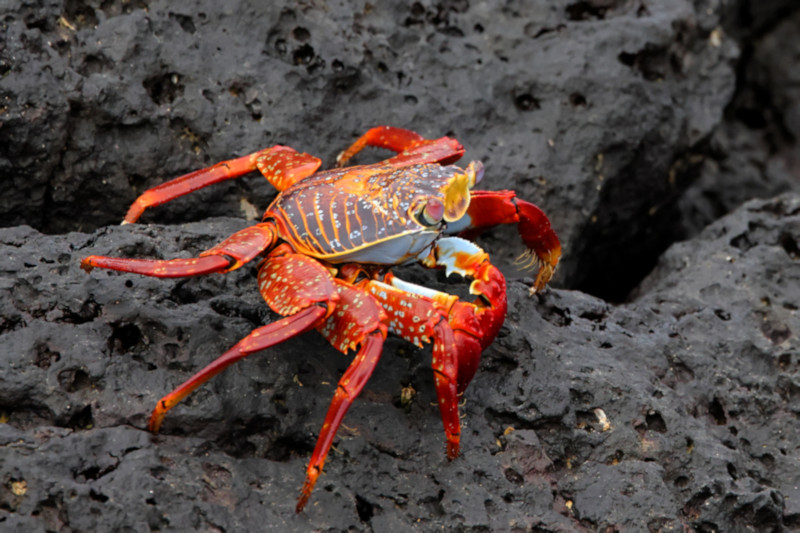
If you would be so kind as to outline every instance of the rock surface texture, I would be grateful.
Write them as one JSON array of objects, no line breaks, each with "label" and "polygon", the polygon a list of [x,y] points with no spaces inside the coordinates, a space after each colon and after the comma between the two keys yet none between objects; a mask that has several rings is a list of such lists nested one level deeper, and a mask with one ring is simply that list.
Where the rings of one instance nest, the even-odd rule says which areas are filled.
[{"label": "rock surface texture", "polygon": [[[800,151],[800,6],[792,0],[558,1],[331,2],[93,1],[26,0],[0,10],[0,476],[0,530],[17,531],[783,531],[800,528]],[[166,258],[193,256],[256,219],[275,193],[259,176],[221,184],[146,212],[140,224],[117,226],[131,202],[147,188],[192,170],[278,143],[321,156],[330,167],[337,153],[369,127],[383,123],[413,129],[429,137],[455,135],[486,167],[485,188],[512,188],[547,211],[566,251],[552,289],[530,298],[527,277],[510,264],[521,248],[513,228],[500,228],[479,241],[509,275],[509,317],[465,395],[461,458],[447,461],[427,351],[390,338],[374,377],[349,413],[306,512],[294,515],[295,499],[335,384],[349,361],[312,333],[250,357],[217,377],[168,414],[159,436],[146,431],[148,415],[158,399],[253,329],[275,318],[258,295],[253,265],[227,275],[165,280],[79,269],[80,258],[92,254]],[[459,292],[465,283],[408,266],[402,275],[439,289]],[[399,403],[404,386],[417,391],[409,407]]]}]

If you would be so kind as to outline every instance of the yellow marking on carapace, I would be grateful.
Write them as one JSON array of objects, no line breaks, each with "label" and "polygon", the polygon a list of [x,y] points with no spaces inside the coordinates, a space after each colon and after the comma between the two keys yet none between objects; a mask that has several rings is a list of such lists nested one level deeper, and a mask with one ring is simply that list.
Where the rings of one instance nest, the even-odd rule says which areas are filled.
[{"label": "yellow marking on carapace", "polygon": [[359,199],[355,199],[353,213],[358,226],[357,230],[359,236],[362,243],[366,242],[364,238],[363,229],[364,224],[359,215]]},{"label": "yellow marking on carapace", "polygon": [[[298,229],[291,223],[282,224],[294,233],[294,238],[290,241],[297,243],[302,243],[303,241]],[[277,209],[283,220],[290,221],[291,219],[289,215],[284,208],[278,207]]]},{"label": "yellow marking on carapace", "polygon": [[306,239],[309,244],[310,249],[312,244],[316,246],[319,253],[324,253],[324,249],[320,243],[313,234],[309,227],[306,215],[303,211],[302,206],[300,203],[299,198],[294,199],[298,209],[298,213],[303,222],[304,227],[306,232]]},{"label": "yellow marking on carapace", "polygon": [[333,209],[334,202],[328,202],[328,211],[329,218],[331,225],[332,230],[335,236],[334,241],[328,241],[332,243],[335,241],[341,244],[342,242],[338,227],[337,226],[337,221],[338,219]]},{"label": "yellow marking on carapace", "polygon": [[[344,222],[345,231],[347,238],[350,243],[349,250],[357,249],[353,242],[350,238],[351,231],[349,214],[347,211],[347,200],[345,199],[343,204]],[[340,240],[341,244],[345,241]]]},{"label": "yellow marking on carapace", "polygon": [[373,217],[374,223],[373,230],[374,228],[374,237],[377,238],[379,234],[379,227],[380,229],[382,222],[383,218],[382,216],[380,221],[379,219],[376,210],[371,210],[370,213]]},{"label": "yellow marking on carapace", "polygon": [[[327,234],[325,230],[325,226],[323,222],[321,214],[318,209],[318,203],[316,200],[312,200],[315,218],[317,225],[321,234],[321,238],[325,240],[329,247],[331,247],[331,241]],[[331,226],[334,226],[333,222]]]}]

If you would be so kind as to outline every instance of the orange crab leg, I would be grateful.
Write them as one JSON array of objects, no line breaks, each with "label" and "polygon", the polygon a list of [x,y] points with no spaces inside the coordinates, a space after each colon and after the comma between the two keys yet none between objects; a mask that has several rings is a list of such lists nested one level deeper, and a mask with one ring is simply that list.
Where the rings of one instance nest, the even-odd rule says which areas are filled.
[{"label": "orange crab leg", "polygon": [[248,355],[272,346],[321,324],[334,309],[339,299],[332,277],[320,263],[308,257],[292,253],[288,245],[281,245],[274,249],[262,264],[258,274],[260,292],[272,309],[287,316],[273,323],[257,328],[226,352],[159,401],[150,418],[149,429],[157,433],[167,411],[173,407],[197,388],[232,364]]},{"label": "orange crab leg", "polygon": [[387,159],[385,163],[404,166],[423,163],[431,163],[450,164],[460,159],[464,152],[464,148],[457,140],[446,137],[433,140],[429,140],[410,130],[387,126],[379,126],[369,130],[337,157],[337,163],[339,167],[343,166],[354,156],[367,146],[383,148],[398,152],[397,156]]},{"label": "orange crab leg", "polygon": [[80,267],[88,273],[95,268],[101,268],[164,278],[194,276],[223,271],[229,267],[231,261],[222,256],[210,256],[199,258],[164,260],[154,260],[130,258],[123,258],[100,256],[90,256],[83,259]]},{"label": "orange crab leg", "polygon": [[296,512],[300,513],[308,502],[312,491],[322,470],[329,451],[336,433],[347,411],[361,391],[374,369],[381,354],[385,334],[377,331],[368,335],[362,343],[359,351],[339,382],[334,396],[332,400],[307,469],[306,478],[296,505]]},{"label": "orange crab leg", "polygon": [[256,329],[225,353],[159,401],[151,416],[149,427],[154,432],[158,431],[167,412],[197,388],[232,364],[251,354],[274,345],[313,328],[318,329],[334,347],[345,353],[352,348],[359,350],[339,382],[310,461],[305,482],[296,507],[297,513],[303,509],[323,468],[325,460],[343,418],[371,375],[380,356],[387,329],[385,324],[386,316],[381,307],[369,294],[341,280],[334,279],[323,265],[311,258],[292,252],[290,247],[284,244],[272,251],[259,270],[258,279],[260,291],[272,309],[287,316],[274,323]]},{"label": "orange crab leg", "polygon": [[248,355],[275,345],[311,329],[320,323],[331,313],[339,299],[330,275],[322,265],[310,258],[291,253],[289,246],[281,245],[271,252],[269,258],[262,263],[258,276],[260,292],[272,309],[287,316],[273,323],[257,328],[222,355],[197,373],[172,392],[159,401],[151,416],[149,426],[151,431],[157,432],[167,411],[173,407],[197,388],[232,364]]},{"label": "orange crab leg", "polygon": [[235,269],[254,258],[273,244],[275,240],[275,229],[273,223],[262,223],[241,230],[214,247],[202,253],[196,258],[184,258],[165,260],[158,260],[96,256],[88,256],[81,261],[81,268],[88,272],[97,267],[163,278],[193,276],[217,272],[227,272]]},{"label": "orange crab leg", "polygon": [[446,233],[456,233],[467,238],[472,238],[488,228],[500,224],[518,224],[519,232],[528,250],[532,264],[539,263],[539,269],[533,288],[534,292],[543,289],[552,277],[561,255],[561,247],[560,242],[547,217],[538,206],[518,198],[514,191],[494,191],[472,190],[470,194],[470,204],[466,215],[458,221],[448,225]]},{"label": "orange crab leg", "polygon": [[158,432],[167,412],[196,389],[218,374],[229,366],[251,354],[268,348],[311,329],[327,314],[326,306],[313,305],[293,315],[281,319],[273,323],[255,329],[230,349],[190,378],[170,393],[159,400],[151,415],[148,427],[153,432]]},{"label": "orange crab leg", "polygon": [[317,480],[322,471],[324,463],[336,433],[347,411],[362,390],[373,371],[380,357],[387,330],[385,322],[386,316],[378,303],[367,293],[340,280],[334,280],[339,297],[339,303],[334,313],[323,323],[316,327],[326,337],[333,346],[344,353],[350,349],[359,348],[353,360],[339,381],[307,469],[307,475],[295,511],[300,513],[307,503]]},{"label": "orange crab leg", "polygon": [[277,145],[242,157],[218,163],[210,167],[192,172],[147,190],[136,199],[127,212],[123,224],[136,222],[147,208],[159,205],[213,184],[236,178],[259,169],[273,186],[280,191],[297,181],[312,174],[319,168],[321,161],[317,158],[285,146]]}]

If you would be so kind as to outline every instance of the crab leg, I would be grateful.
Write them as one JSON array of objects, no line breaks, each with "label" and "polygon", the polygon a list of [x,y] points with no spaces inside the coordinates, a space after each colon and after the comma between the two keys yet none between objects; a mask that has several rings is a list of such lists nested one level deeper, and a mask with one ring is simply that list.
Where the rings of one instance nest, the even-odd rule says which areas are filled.
[{"label": "crab leg", "polygon": [[278,321],[255,329],[230,349],[159,401],[151,416],[149,427],[151,431],[157,432],[167,411],[173,407],[197,388],[232,364],[248,355],[275,345],[323,323],[325,318],[333,311],[339,299],[333,280],[325,268],[313,259],[293,253],[287,245],[281,245],[272,251],[259,270],[258,279],[261,294],[273,310],[286,316]]},{"label": "crab leg", "polygon": [[346,354],[351,349],[359,350],[339,382],[307,469],[307,474],[296,509],[299,513],[306,504],[320,474],[336,433],[346,412],[371,375],[380,356],[387,329],[385,324],[386,316],[381,307],[370,295],[342,280],[332,278],[323,265],[307,256],[292,252],[290,247],[284,244],[276,248],[263,263],[258,276],[259,285],[262,295],[273,310],[281,314],[292,314],[312,302],[319,302],[324,298],[329,302],[335,303],[326,319],[317,321],[315,326],[333,347]]},{"label": "crab leg", "polygon": [[517,198],[515,191],[494,191],[472,190],[470,194],[470,204],[465,216],[455,222],[449,223],[446,233],[456,233],[467,238],[472,238],[488,228],[500,224],[518,224],[518,230],[528,250],[525,255],[530,256],[530,266],[539,263],[539,269],[532,291],[542,290],[552,277],[561,254],[561,247],[558,237],[551,227],[549,219],[537,206],[524,200]]},{"label": "crab leg", "polygon": [[337,159],[337,166],[342,167],[354,156],[367,146],[383,148],[397,152],[397,156],[387,159],[384,163],[408,165],[423,163],[431,163],[450,164],[460,159],[464,152],[463,146],[457,140],[446,137],[433,140],[426,139],[413,131],[389,126],[379,126],[369,130],[347,149],[340,153]]},{"label": "crab leg", "polygon": [[232,364],[251,354],[268,348],[311,329],[325,316],[328,311],[326,307],[318,305],[312,305],[293,315],[281,319],[273,323],[257,328],[241,340],[229,350],[194,375],[173,391],[159,400],[151,415],[148,427],[152,432],[158,432],[167,412],[192,392]]},{"label": "crab leg", "polygon": [[455,296],[400,280],[390,272],[385,275],[383,281],[371,280],[364,284],[371,293],[384,307],[389,316],[388,322],[390,331],[419,346],[424,342],[433,342],[432,366],[440,411],[447,439],[447,455],[451,460],[459,455],[460,441],[460,421],[458,411],[458,396],[463,393],[476,372],[482,351],[493,341],[505,317],[507,307],[504,276],[489,261],[488,255],[471,242],[458,238],[442,238],[422,263],[431,268],[445,267],[448,275],[453,272],[472,279],[470,293],[480,296],[473,302],[463,302]]},{"label": "crab leg", "polygon": [[317,158],[285,146],[277,145],[242,157],[218,163],[210,167],[192,172],[149,189],[140,195],[131,206],[122,224],[136,222],[147,208],[159,205],[207,186],[227,180],[236,178],[259,169],[276,189],[282,190],[297,181],[312,174],[319,168],[321,161]]},{"label": "crab leg", "polygon": [[[157,432],[167,411],[173,407],[190,393],[227,367],[250,354],[275,345],[319,325],[333,310],[339,299],[331,276],[323,266],[311,258],[292,253],[288,245],[281,245],[274,249],[262,264],[258,274],[260,292],[271,308],[285,317],[275,322],[256,329],[229,350],[159,401],[151,416],[149,427],[152,431]],[[222,247],[226,241],[214,248]]]},{"label": "crab leg", "polygon": [[275,242],[275,229],[273,223],[260,223],[237,232],[216,246],[201,253],[199,257],[158,260],[96,256],[92,255],[81,260],[81,268],[88,272],[97,267],[163,278],[193,276],[217,272],[228,272],[237,268],[251,260],[270,247]]},{"label": "crab leg", "polygon": [[447,455],[450,460],[459,456],[460,440],[460,422],[458,410],[458,367],[459,359],[464,356],[464,350],[470,348],[460,342],[447,320],[449,310],[456,301],[457,297],[401,281],[388,272],[383,281],[371,280],[366,283],[366,288],[381,304],[389,316],[389,331],[420,347],[425,343],[433,342],[432,366],[439,407],[447,439]]},{"label": "crab leg", "polygon": [[151,416],[149,427],[151,431],[158,431],[166,413],[194,390],[232,364],[251,354],[272,346],[315,327],[338,349],[345,353],[350,349],[359,349],[353,360],[340,380],[326,417],[307,470],[307,475],[296,507],[297,513],[303,509],[323,468],[325,460],[344,415],[371,375],[380,356],[387,329],[384,323],[386,317],[381,308],[368,294],[340,280],[333,279],[324,266],[311,258],[292,252],[288,244],[275,248],[259,269],[258,280],[262,295],[273,310],[287,316],[273,323],[256,329],[229,350],[159,401]]},{"label": "crab leg", "polygon": [[335,280],[340,302],[333,314],[323,323],[316,328],[327,338],[332,345],[343,353],[358,347],[358,351],[353,360],[339,381],[307,469],[306,479],[296,507],[296,512],[301,512],[308,500],[315,484],[320,474],[336,433],[347,411],[361,391],[372,373],[380,357],[387,330],[385,323],[386,316],[378,303],[367,293],[340,280]]}]

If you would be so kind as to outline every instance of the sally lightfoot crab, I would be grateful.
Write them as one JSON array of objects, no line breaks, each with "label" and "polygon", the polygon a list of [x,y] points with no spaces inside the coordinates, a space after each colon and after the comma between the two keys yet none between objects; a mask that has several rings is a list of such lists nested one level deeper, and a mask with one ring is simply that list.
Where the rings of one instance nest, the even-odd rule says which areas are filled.
[{"label": "sally lightfoot crab", "polygon": [[[337,158],[338,168],[318,172],[321,162],[319,158],[279,145],[202,169],[149,189],[136,199],[122,223],[134,223],[147,208],[159,205],[192,191],[259,170],[279,192],[259,223],[239,231],[195,258],[160,260],[89,256],[80,263],[87,272],[97,267],[158,277],[180,277],[229,272],[260,256],[257,285],[270,308],[284,318],[258,328],[158,402],[149,420],[149,430],[158,431],[167,412],[194,390],[237,360],[315,328],[340,352],[356,351],[354,358],[340,380],[312,455],[296,510],[300,513],[308,500],[345,413],[364,386],[377,364],[388,331],[418,346],[432,342],[432,364],[435,387],[446,436],[446,454],[451,460],[459,455],[460,435],[458,400],[475,374],[482,351],[493,341],[504,320],[507,308],[505,279],[483,250],[465,238],[497,224],[517,224],[530,265],[539,265],[532,291],[542,289],[552,276],[561,254],[559,241],[543,211],[509,191],[474,190],[483,177],[483,164],[474,160],[463,169],[452,165],[465,151],[459,142],[446,136],[432,141],[411,131],[390,127],[373,127]],[[413,261],[472,279],[469,292],[477,297],[472,302],[399,279],[391,271],[391,267]],[[368,145],[396,151],[396,155],[376,164],[344,167],[348,160]]]}]

